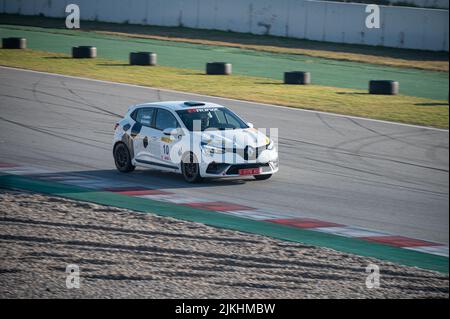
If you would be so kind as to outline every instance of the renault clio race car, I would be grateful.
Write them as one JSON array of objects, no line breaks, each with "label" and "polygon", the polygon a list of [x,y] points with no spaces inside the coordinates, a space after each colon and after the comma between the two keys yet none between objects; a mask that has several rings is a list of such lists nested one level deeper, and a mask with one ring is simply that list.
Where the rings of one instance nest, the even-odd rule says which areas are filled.
[{"label": "renault clio race car", "polygon": [[123,119],[116,123],[113,144],[113,154],[116,167],[121,172],[129,172],[134,170],[136,166],[141,166],[166,171],[181,173],[186,181],[192,183],[201,181],[204,177],[222,177],[253,176],[258,180],[264,180],[269,178],[278,171],[278,153],[274,141],[258,130],[254,128],[251,123],[247,123],[226,107],[216,104],[203,102],[174,101],[150,103],[131,106]]}]

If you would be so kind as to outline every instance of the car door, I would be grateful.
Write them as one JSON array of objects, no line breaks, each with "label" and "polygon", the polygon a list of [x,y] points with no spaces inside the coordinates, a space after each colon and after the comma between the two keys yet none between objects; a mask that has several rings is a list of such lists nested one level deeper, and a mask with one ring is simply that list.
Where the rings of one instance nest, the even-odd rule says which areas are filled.
[{"label": "car door", "polygon": [[133,143],[135,160],[139,163],[144,164],[152,158],[151,150],[149,146],[151,138],[151,128],[154,118],[154,108],[145,107],[137,110],[135,120],[136,122],[131,129],[131,136],[133,139]]},{"label": "car door", "polygon": [[154,123],[154,128],[156,132],[156,139],[154,140],[158,142],[158,150],[154,151],[159,154],[159,162],[161,166],[170,169],[178,169],[178,163],[173,159],[173,155],[172,151],[179,139],[177,136],[171,136],[165,135],[163,131],[168,128],[173,129],[180,128],[180,125],[174,115],[168,110],[160,108],[157,108],[156,111]]}]

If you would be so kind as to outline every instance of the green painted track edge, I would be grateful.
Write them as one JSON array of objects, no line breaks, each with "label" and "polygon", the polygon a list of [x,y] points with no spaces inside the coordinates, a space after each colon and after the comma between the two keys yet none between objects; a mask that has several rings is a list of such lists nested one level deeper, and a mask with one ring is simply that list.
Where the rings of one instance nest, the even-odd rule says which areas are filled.
[{"label": "green painted track edge", "polygon": [[448,257],[434,255],[362,240],[330,234],[262,221],[244,218],[213,211],[204,210],[170,203],[161,202],[144,198],[135,197],[109,192],[100,191],[53,182],[44,181],[22,176],[6,174],[0,176],[0,187],[10,189],[18,189],[57,196],[99,204],[123,208],[140,212],[151,213],[162,216],[176,218],[182,220],[201,223],[214,227],[235,230],[310,245],[324,247],[347,253],[389,261],[394,263],[447,273],[449,268]]},{"label": "green painted track edge", "polygon": [[[235,63],[234,74],[259,78],[263,79],[282,80],[282,74],[286,69],[296,68],[297,62],[304,68],[316,74],[314,82],[317,85],[356,90],[367,90],[368,77],[355,79],[355,74],[361,73],[354,70],[366,68],[376,72],[373,76],[377,78],[389,77],[401,82],[401,95],[431,99],[439,101],[448,99],[445,90],[448,85],[448,72],[444,72],[382,65],[353,61],[347,61],[318,57],[311,57],[300,54],[266,52],[233,47],[224,47],[219,45],[197,44],[156,39],[136,38],[124,36],[99,34],[93,32],[31,26],[9,25],[0,23],[0,32],[5,36],[18,36],[32,38],[27,36],[28,32],[51,36],[69,37],[63,41],[69,42],[63,47],[53,48],[41,41],[38,45],[32,45],[30,40],[28,44],[29,49],[69,54],[72,44],[81,45],[86,44],[85,41],[93,41],[98,40],[103,42],[96,44],[98,52],[102,52],[101,56],[106,59],[120,61],[128,61],[129,50],[144,50],[147,45],[152,45],[184,49],[200,50],[196,55],[203,56],[202,60],[186,64],[186,58],[181,65],[180,58],[183,54],[179,53],[177,59],[173,55],[170,59],[161,51],[159,63],[162,66],[172,67],[200,71],[204,71],[204,61],[215,59],[210,53],[220,54],[218,59],[232,59],[227,62]],[[262,64],[255,62],[243,62],[237,59],[238,55],[258,57],[266,59],[283,58],[271,64],[276,65],[290,61],[295,64],[279,68],[277,67],[269,72],[254,72]],[[419,80],[425,77],[436,84],[425,89],[423,85],[416,86]],[[133,47],[126,52],[110,46],[122,44],[121,48],[128,46],[123,43],[127,43]],[[439,89],[440,93],[429,94],[439,86],[443,80],[447,85]],[[341,78],[344,74],[346,79],[335,82],[336,78]],[[222,53],[232,55],[227,57],[220,57]],[[328,67],[316,69],[320,65],[328,65]],[[104,40],[109,43],[105,48]],[[404,77],[405,72],[410,74]],[[343,74],[342,67],[346,70]],[[315,61],[312,65],[309,61]]]}]

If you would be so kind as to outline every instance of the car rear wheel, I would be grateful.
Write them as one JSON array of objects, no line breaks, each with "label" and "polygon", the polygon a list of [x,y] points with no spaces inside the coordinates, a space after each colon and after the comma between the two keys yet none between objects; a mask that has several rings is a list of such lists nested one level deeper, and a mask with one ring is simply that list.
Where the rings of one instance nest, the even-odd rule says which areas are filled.
[{"label": "car rear wheel", "polygon": [[195,183],[199,182],[203,179],[200,174],[200,168],[197,160],[194,154],[193,153],[189,153],[184,156],[181,163],[181,168],[184,179],[189,183]]},{"label": "car rear wheel", "polygon": [[136,166],[132,165],[131,158],[129,151],[126,145],[122,143],[120,143],[115,146],[113,154],[116,167],[120,172],[130,172],[134,170]]},{"label": "car rear wheel", "polygon": [[257,180],[265,180],[269,179],[272,175],[273,174],[267,174],[263,175],[254,175],[254,178]]}]

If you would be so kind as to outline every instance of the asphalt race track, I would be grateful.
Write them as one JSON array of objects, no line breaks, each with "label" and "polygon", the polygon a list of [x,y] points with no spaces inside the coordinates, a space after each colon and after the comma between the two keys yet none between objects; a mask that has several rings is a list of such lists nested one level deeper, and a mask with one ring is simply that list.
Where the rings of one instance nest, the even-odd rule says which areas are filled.
[{"label": "asphalt race track", "polygon": [[[276,212],[286,212],[303,217],[310,217],[342,224],[358,226],[445,244],[449,244],[449,131],[395,124],[257,104],[140,87],[73,78],[0,67],[0,162],[16,163],[22,165],[39,165],[56,171],[83,172],[97,176],[114,178],[117,182],[138,181],[145,185],[212,200],[232,202]],[[114,123],[132,104],[159,100],[203,100],[215,102],[228,106],[257,127],[278,127],[279,131],[280,172],[268,181],[240,180],[211,180],[199,185],[191,185],[184,182],[181,175],[162,173],[141,168],[130,174],[120,174],[115,169],[111,152],[111,146]]]}]

